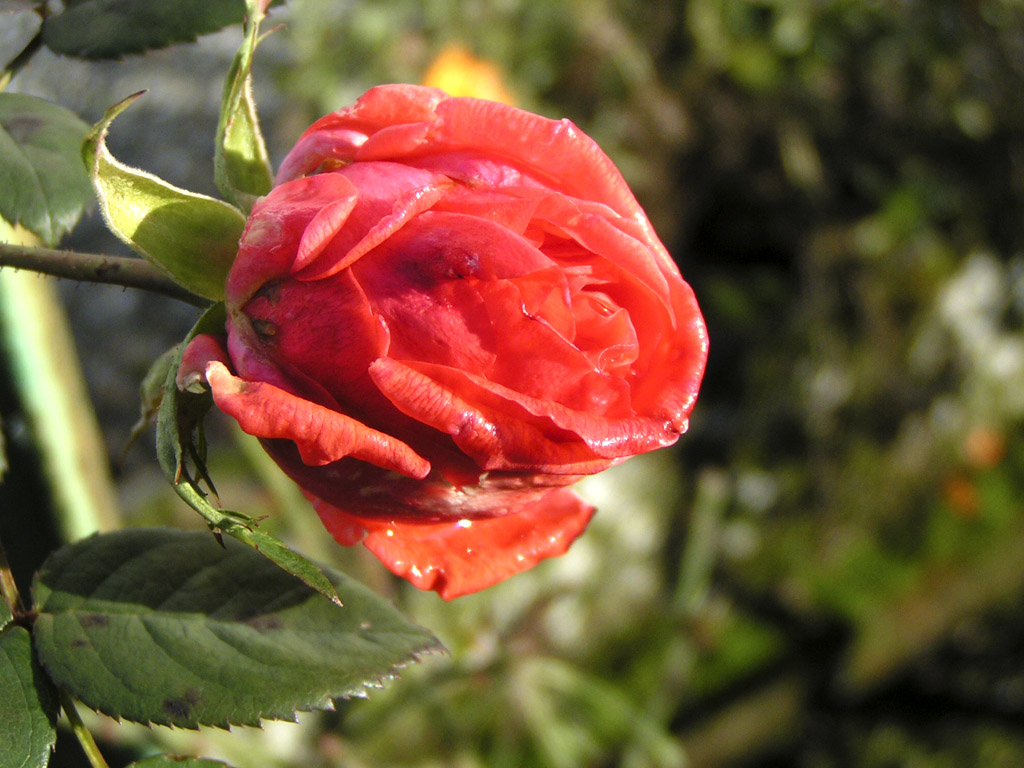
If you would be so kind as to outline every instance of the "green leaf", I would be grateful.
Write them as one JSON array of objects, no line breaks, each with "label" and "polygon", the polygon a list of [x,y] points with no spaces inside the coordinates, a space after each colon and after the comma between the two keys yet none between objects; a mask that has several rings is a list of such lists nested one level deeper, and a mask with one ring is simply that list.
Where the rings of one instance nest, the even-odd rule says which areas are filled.
[{"label": "green leaf", "polygon": [[0,630],[4,629],[13,619],[12,607],[9,605],[4,597],[0,594]]},{"label": "green leaf", "polygon": [[33,657],[30,633],[25,628],[15,625],[0,633],[0,766],[16,768],[42,768],[48,764],[56,739],[57,696],[52,684]]},{"label": "green leaf", "polygon": [[260,39],[258,33],[264,14],[259,0],[249,0],[245,40],[236,55],[226,81],[222,101],[216,141],[215,166],[215,181],[224,197],[246,211],[250,211],[256,198],[269,192],[273,184],[273,173],[264,140],[259,125],[252,89],[251,67],[254,53]]},{"label": "green leaf", "polygon": [[190,757],[180,757],[169,755],[158,755],[131,764],[127,768],[231,768],[227,764],[220,761]]},{"label": "green leaf", "polygon": [[50,246],[57,244],[61,237],[72,228],[93,196],[88,177],[79,161],[79,147],[90,127],[73,113],[61,107],[36,97],[13,93],[0,93],[0,190],[0,217],[14,225],[20,224]]},{"label": "green leaf", "polygon": [[296,711],[331,708],[333,699],[357,695],[391,677],[397,669],[443,647],[428,631],[408,621],[392,606],[347,576],[331,572],[330,577],[346,605],[339,607],[251,550],[229,539],[221,546],[208,534],[160,529],[133,529],[92,537],[60,549],[43,566],[33,584],[36,617],[33,632],[39,659],[54,681],[88,706],[116,718],[193,728],[202,725],[258,724],[261,719],[293,719]]},{"label": "green leaf", "polygon": [[73,0],[63,13],[48,18],[43,27],[43,40],[50,49],[57,53],[91,59],[108,59],[165,47],[177,43],[194,41],[198,36],[210,33],[242,20],[245,12],[245,0],[178,0],[173,3],[162,3],[151,0]]},{"label": "green leaf", "polygon": [[106,148],[105,138],[110,122],[142,94],[138,93],[113,106],[89,133],[82,145],[82,155],[99,197],[101,210],[110,229],[121,239],[188,290],[215,301],[223,298],[226,276],[235,257],[245,222],[244,216],[234,207],[218,200],[177,188],[151,174],[131,168],[116,161]]},{"label": "green leaf", "polygon": [[[283,569],[336,603],[341,604],[333,584],[318,566],[289,548],[272,536],[258,530],[258,520],[240,513],[214,507],[199,486],[200,479],[209,482],[205,466],[205,441],[201,423],[212,406],[212,397],[206,389],[195,392],[178,390],[175,379],[184,347],[198,334],[222,335],[225,327],[226,312],[223,304],[216,304],[204,313],[171,360],[157,417],[157,455],[161,468],[178,495],[205,519],[213,531],[227,534],[252,547]],[[193,464],[196,477],[188,469],[188,459]]]}]

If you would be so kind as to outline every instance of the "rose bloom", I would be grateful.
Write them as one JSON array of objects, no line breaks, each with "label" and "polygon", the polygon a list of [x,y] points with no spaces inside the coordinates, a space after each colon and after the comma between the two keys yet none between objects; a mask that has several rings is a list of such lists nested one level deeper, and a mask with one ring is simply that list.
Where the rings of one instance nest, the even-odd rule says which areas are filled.
[{"label": "rose bloom", "polygon": [[284,160],[273,190],[254,205],[226,284],[227,325],[225,337],[199,336],[186,348],[178,386],[206,380],[218,407],[237,421],[303,489],[331,533],[344,545],[362,542],[394,573],[448,598],[482,589],[567,549],[595,511],[569,488],[577,479],[673,442],[686,429],[708,353],[706,329],[694,296],[616,168],[596,144],[569,121],[553,121],[496,102],[449,96],[426,87],[397,85],[374,88],[354,105],[316,121]]}]

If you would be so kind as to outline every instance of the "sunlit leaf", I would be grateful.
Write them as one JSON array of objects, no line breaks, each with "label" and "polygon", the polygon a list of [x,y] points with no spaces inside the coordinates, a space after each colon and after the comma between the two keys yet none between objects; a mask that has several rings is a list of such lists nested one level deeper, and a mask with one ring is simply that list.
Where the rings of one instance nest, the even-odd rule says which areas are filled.
[{"label": "sunlit leaf", "polygon": [[220,201],[175,187],[153,175],[121,164],[107,150],[105,138],[110,122],[142,94],[135,94],[109,109],[88,135],[82,146],[82,155],[99,197],[101,209],[109,227],[117,236],[187,289],[199,295],[215,300],[223,298],[226,275],[235,257],[245,218],[236,208]]},{"label": "sunlit leaf", "polygon": [[79,148],[90,127],[67,109],[33,96],[13,93],[0,93],[0,191],[0,217],[14,225],[19,224],[39,237],[45,244],[54,245],[77,221],[85,207],[93,198],[88,176],[79,160]]},{"label": "sunlit leaf", "polygon": [[43,566],[33,584],[35,619],[33,635],[40,660],[54,681],[88,706],[113,717],[192,728],[202,725],[256,724],[262,719],[293,719],[296,711],[331,708],[333,699],[360,695],[394,675],[397,669],[442,646],[428,631],[408,621],[392,606],[341,573],[329,574],[346,606],[341,608],[252,550],[228,538],[221,547],[210,534],[159,529],[132,529],[89,538],[58,550]]},{"label": "sunlit leaf", "polygon": [[30,633],[25,628],[13,625],[0,632],[0,766],[15,768],[42,768],[48,764],[56,739],[56,718],[57,712],[56,695],[52,685],[33,657]]}]

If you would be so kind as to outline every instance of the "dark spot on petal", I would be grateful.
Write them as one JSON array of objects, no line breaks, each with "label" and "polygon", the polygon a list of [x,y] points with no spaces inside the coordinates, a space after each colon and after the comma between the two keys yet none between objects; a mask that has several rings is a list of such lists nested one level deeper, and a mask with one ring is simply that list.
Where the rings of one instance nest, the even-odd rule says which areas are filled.
[{"label": "dark spot on petal", "polygon": [[200,702],[201,698],[198,692],[194,689],[189,689],[184,695],[177,697],[170,697],[164,700],[162,704],[162,709],[171,719],[180,720],[188,719],[194,707]]},{"label": "dark spot on petal", "polygon": [[450,277],[459,279],[463,279],[476,276],[480,272],[481,263],[480,256],[474,252],[460,250],[449,255],[448,267]]},{"label": "dark spot on petal", "polygon": [[255,301],[259,299],[263,299],[272,304],[276,304],[280,298],[281,280],[272,280],[261,287],[251,298],[250,302]]},{"label": "dark spot on petal", "polygon": [[427,287],[445,281],[478,277],[481,269],[481,258],[476,252],[451,244],[433,249],[428,253],[418,253],[415,258],[406,259],[403,264],[404,271],[408,279],[415,284]]},{"label": "dark spot on petal", "polygon": [[69,646],[73,649],[78,649],[87,647],[91,644],[86,640],[82,639],[76,639],[71,642]]},{"label": "dark spot on petal", "polygon": [[314,175],[322,173],[326,173],[336,171],[351,164],[352,162],[336,158],[327,158],[321,162],[321,164],[308,175]]},{"label": "dark spot on petal", "polygon": [[97,613],[84,613],[79,616],[79,623],[84,628],[100,627],[101,628],[107,626],[109,622],[108,617],[105,615]]},{"label": "dark spot on petal", "polygon": [[269,321],[256,318],[251,318],[252,325],[257,334],[261,337],[262,340],[268,340],[277,334],[278,330],[277,325]]}]

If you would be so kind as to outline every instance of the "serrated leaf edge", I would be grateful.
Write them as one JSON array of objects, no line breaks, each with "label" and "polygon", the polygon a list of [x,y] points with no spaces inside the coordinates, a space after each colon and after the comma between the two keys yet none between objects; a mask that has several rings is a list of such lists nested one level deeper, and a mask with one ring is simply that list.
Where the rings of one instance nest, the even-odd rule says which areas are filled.
[{"label": "serrated leaf edge", "polygon": [[[444,656],[449,654],[447,650],[435,637],[436,647],[430,645],[410,653],[407,660],[397,662],[391,666],[389,671],[336,694],[329,694],[310,704],[279,713],[262,713],[252,720],[242,719],[229,719],[222,723],[197,721],[196,726],[153,720],[139,720],[94,706],[74,697],[75,701],[93,712],[110,718],[119,723],[128,722],[149,727],[156,726],[182,730],[195,731],[208,727],[229,731],[234,727],[247,727],[262,728],[263,722],[296,722],[298,713],[322,711],[331,712],[336,710],[336,702],[356,698],[367,698],[369,690],[382,690],[389,682],[401,679],[400,672],[430,656]],[[51,671],[41,659],[40,664],[48,675],[52,677]]]},{"label": "serrated leaf edge", "polygon": [[[253,718],[227,719],[223,722],[199,721],[194,725],[154,720],[139,720],[102,707],[98,707],[75,696],[76,700],[92,711],[107,716],[119,722],[125,721],[148,726],[155,725],[186,730],[197,730],[202,727],[213,727],[228,731],[232,726],[247,727],[261,727],[264,721],[278,721],[295,722],[297,712],[334,711],[336,701],[354,698],[366,698],[370,689],[381,689],[389,682],[400,678],[400,672],[427,657],[434,655],[447,655],[448,651],[436,636],[429,632],[421,646],[407,653],[405,658],[389,665],[388,670],[362,680],[357,684],[333,694],[325,694],[292,709],[262,711]],[[46,563],[37,573],[32,585],[33,607],[40,615],[56,616],[77,613],[75,607],[47,614],[46,603],[53,590],[40,579]],[[45,655],[35,650],[36,636],[32,638],[35,658],[51,680],[60,681],[60,673],[45,662]],[[389,635],[406,635],[401,632],[390,632]],[[97,533],[86,538],[93,539],[101,535]],[[141,618],[133,614],[125,614],[137,619]],[[321,592],[305,585],[323,596]],[[296,580],[302,580],[289,572]]]}]

